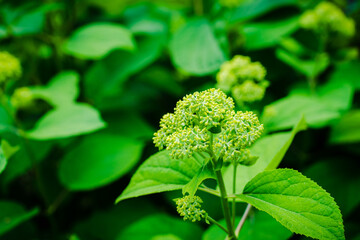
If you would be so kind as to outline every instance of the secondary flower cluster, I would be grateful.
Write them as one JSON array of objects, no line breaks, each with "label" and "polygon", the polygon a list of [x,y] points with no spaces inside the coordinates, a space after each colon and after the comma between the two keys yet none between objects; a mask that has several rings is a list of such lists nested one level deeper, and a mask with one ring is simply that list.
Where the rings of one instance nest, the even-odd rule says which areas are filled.
[{"label": "secondary flower cluster", "polygon": [[260,100],[264,97],[265,91],[268,85],[268,81],[265,80],[266,71],[260,62],[251,62],[250,58],[246,56],[236,55],[233,59],[222,64],[220,70],[217,75],[217,86],[222,90],[228,93],[231,92],[235,100],[240,104],[244,102],[252,102]]},{"label": "secondary flower cluster", "polygon": [[325,32],[334,33],[346,38],[351,38],[355,33],[355,23],[353,19],[346,17],[342,10],[332,3],[328,2],[321,2],[314,8],[316,9],[306,11],[300,18],[300,24],[303,28],[308,29],[315,31],[319,31],[321,33]]},{"label": "secondary flower cluster", "polygon": [[205,219],[206,221],[207,215],[207,214],[205,210],[201,209],[201,205],[203,202],[201,198],[197,196],[192,196],[188,195],[181,198],[179,198],[174,201],[176,201],[177,209],[178,213],[182,216],[184,220],[189,220],[193,222],[198,221],[202,220],[200,219]]},{"label": "secondary flower cluster", "polygon": [[18,59],[16,58],[12,55],[7,52],[0,52],[0,83],[7,82],[5,81],[12,80],[16,80],[21,77],[22,72],[21,65]]},{"label": "secondary flower cluster", "polygon": [[234,112],[234,101],[219,89],[210,89],[202,92],[198,92],[185,96],[182,100],[177,103],[174,113],[164,115],[160,122],[160,128],[155,134],[153,139],[156,146],[161,149],[165,148],[169,150],[172,158],[178,159],[191,157],[194,152],[212,152],[218,157],[222,157],[224,161],[232,161],[239,162],[244,161],[245,148],[250,146],[253,142],[259,138],[263,130],[263,125],[261,125],[256,115],[251,112]]}]

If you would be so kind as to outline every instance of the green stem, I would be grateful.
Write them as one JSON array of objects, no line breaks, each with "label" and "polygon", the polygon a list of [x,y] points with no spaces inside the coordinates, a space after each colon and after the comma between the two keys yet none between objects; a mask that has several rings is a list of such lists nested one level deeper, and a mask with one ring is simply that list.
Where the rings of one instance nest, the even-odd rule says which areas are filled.
[{"label": "green stem", "polygon": [[[237,167],[235,160],[233,163],[233,192],[234,196],[236,192],[236,183]],[[233,221],[233,225],[235,225],[236,209],[236,201],[235,197],[232,201],[232,213]]]},{"label": "green stem", "polygon": [[252,205],[248,204],[242,217],[237,227],[236,228],[235,232],[236,236],[238,236],[246,219],[250,212]]},{"label": "green stem", "polygon": [[224,215],[228,231],[228,239],[233,240],[237,239],[236,238],[234,231],[234,227],[232,223],[230,211],[229,206],[229,202],[228,202],[226,190],[224,182],[222,175],[221,170],[215,170],[215,172],[218,184],[220,191],[221,197],[220,195],[222,206],[222,208]]},{"label": "green stem", "polygon": [[206,192],[213,195],[220,197],[220,193],[219,192],[215,190],[210,188],[203,185],[204,186],[201,186],[197,189],[202,191],[205,192]]},{"label": "green stem", "polygon": [[212,223],[216,225],[224,231],[224,232],[228,233],[227,229],[224,227],[219,223],[215,220],[209,216],[207,216],[207,220]]}]

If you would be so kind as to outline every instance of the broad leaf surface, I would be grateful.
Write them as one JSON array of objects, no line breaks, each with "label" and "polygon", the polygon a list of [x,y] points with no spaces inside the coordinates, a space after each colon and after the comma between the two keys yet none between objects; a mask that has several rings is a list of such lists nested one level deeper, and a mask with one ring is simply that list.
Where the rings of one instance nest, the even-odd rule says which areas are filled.
[{"label": "broad leaf surface", "polygon": [[[178,239],[197,240],[201,238],[202,230],[199,226],[190,222],[185,222],[180,218],[176,218],[163,214],[156,214],[144,218],[134,223],[117,236],[116,240],[142,240],[165,239],[170,239],[163,236],[173,235],[172,238],[173,240],[175,235]],[[161,236],[161,238],[155,238]]]},{"label": "broad leaf surface", "polygon": [[59,174],[61,182],[70,190],[88,190],[103,186],[112,182],[127,173],[139,160],[144,146],[143,142],[132,140],[128,138],[114,135],[98,133],[87,137],[77,146],[74,148],[65,156],[60,165]]},{"label": "broad leaf surface", "polygon": [[341,239],[345,239],[341,213],[333,198],[323,189],[313,181],[303,175],[295,170],[289,169],[277,169],[265,171],[259,174],[246,185],[243,192],[238,198],[252,205],[261,210],[266,212],[273,217],[283,225],[293,232],[321,240]]},{"label": "broad leaf surface", "polygon": [[335,124],[332,128],[330,136],[330,142],[339,144],[352,143],[359,142],[360,140],[360,110],[353,110],[342,117],[339,122]]},{"label": "broad leaf surface", "polygon": [[4,170],[7,164],[7,160],[19,150],[19,146],[11,146],[7,141],[3,139],[1,142],[0,149],[0,173]]},{"label": "broad leaf surface", "polygon": [[207,162],[209,163],[199,169],[195,176],[192,178],[190,182],[183,187],[182,192],[184,196],[187,193],[193,196],[196,192],[198,188],[203,181],[207,179],[215,179],[215,175],[213,169],[212,164],[211,162]]},{"label": "broad leaf surface", "polygon": [[60,107],[75,102],[79,94],[78,84],[79,82],[79,76],[77,72],[71,71],[63,71],[55,76],[46,86],[34,87],[30,88],[32,92],[37,98],[41,98],[56,107],[56,106]]},{"label": "broad leaf surface", "polygon": [[164,150],[153,155],[144,162],[138,169],[133,176],[129,184],[122,194],[117,198],[116,203],[125,199],[156,193],[181,189],[191,180],[202,166],[202,163],[193,158],[178,160],[170,158],[168,151]]},{"label": "broad leaf surface", "polygon": [[274,21],[260,22],[245,24],[242,30],[244,34],[245,40],[245,48],[251,50],[261,49],[264,48],[271,47],[275,45],[284,37],[294,32],[298,27],[298,17],[286,18],[288,19]]},{"label": "broad leaf surface", "polygon": [[30,219],[39,213],[39,209],[35,208],[29,211],[26,211],[23,206],[19,205],[18,203],[7,201],[0,201],[0,235],[14,228],[23,222],[24,222]]},{"label": "broad leaf surface", "polygon": [[175,32],[170,43],[170,50],[172,61],[176,67],[190,74],[197,75],[207,75],[213,73],[218,70],[221,64],[226,60],[225,56],[216,39],[210,24],[206,19],[202,18],[196,19],[187,22],[185,26]]},{"label": "broad leaf surface", "polygon": [[[300,131],[306,129],[306,125],[305,120],[301,118],[291,132],[284,132],[268,135],[259,139],[250,149],[252,156],[258,156],[259,158],[255,164],[251,166],[238,165],[237,169],[236,192],[241,193],[247,183],[259,173],[265,170],[269,170],[277,168],[291,144],[296,134]],[[224,172],[224,177],[228,191],[229,193],[232,188],[233,171],[233,167],[231,164]]]},{"label": "broad leaf surface", "polygon": [[98,111],[89,105],[85,104],[76,104],[72,105],[69,105],[65,107],[52,110],[47,113],[38,121],[33,129],[27,132],[27,137],[38,140],[45,140],[63,138],[89,133],[100,129],[105,127],[105,124],[102,119]]},{"label": "broad leaf surface", "polygon": [[0,150],[0,173],[2,173],[6,166],[7,162],[7,160],[5,156],[4,152],[2,148],[2,144],[1,143]]},{"label": "broad leaf surface", "polygon": [[129,50],[134,49],[134,41],[131,32],[122,26],[118,24],[112,23],[103,23],[97,22],[82,27],[76,30],[65,43],[64,48],[65,52],[76,57],[86,59],[99,59],[103,57],[111,51],[115,49],[122,49]]},{"label": "broad leaf surface", "polygon": [[355,60],[357,61],[348,61],[337,64],[334,71],[331,75],[329,81],[330,82],[342,83],[346,82],[348,83],[356,89],[360,89],[360,83],[359,79],[360,73],[360,60]]},{"label": "broad leaf surface", "polygon": [[[273,218],[266,213],[262,211],[255,210],[251,211],[242,228],[239,235],[238,240],[247,240],[251,239],[256,240],[287,240],[293,234]],[[202,240],[225,240],[226,234],[220,228],[213,224],[203,235]],[[226,226],[224,219],[219,222],[224,226]],[[240,218],[236,218],[236,223],[240,222]]]}]

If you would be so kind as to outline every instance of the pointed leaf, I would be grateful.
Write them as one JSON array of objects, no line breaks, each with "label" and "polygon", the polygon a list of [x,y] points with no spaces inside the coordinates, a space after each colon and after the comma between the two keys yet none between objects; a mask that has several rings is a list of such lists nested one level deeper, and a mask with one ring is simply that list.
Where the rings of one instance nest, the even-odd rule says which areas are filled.
[{"label": "pointed leaf", "polygon": [[125,199],[167,191],[177,190],[183,188],[193,177],[202,166],[202,164],[193,158],[180,160],[172,159],[169,155],[168,151],[164,150],[153,155],[144,162],[138,169],[133,176],[129,184],[122,194],[117,198],[116,203]]},{"label": "pointed leaf", "polygon": [[259,174],[246,185],[242,194],[236,197],[254,206],[259,209],[268,213],[283,225],[293,232],[321,240],[333,240],[345,239],[342,217],[339,208],[332,197],[323,189],[313,181],[303,175],[295,170],[289,169],[278,169],[265,171]]}]

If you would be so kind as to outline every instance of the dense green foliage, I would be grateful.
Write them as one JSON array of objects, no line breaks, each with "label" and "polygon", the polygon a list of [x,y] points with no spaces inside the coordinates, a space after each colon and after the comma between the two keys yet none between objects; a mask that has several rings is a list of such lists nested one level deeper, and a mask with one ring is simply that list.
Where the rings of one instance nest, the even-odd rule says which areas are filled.
[{"label": "dense green foliage", "polygon": [[[9,240],[27,239],[116,240],[215,240],[226,239],[225,231],[238,233],[236,228],[244,211],[246,218],[237,239],[273,240],[285,239],[360,239],[360,178],[357,167],[360,156],[360,59],[358,55],[360,43],[360,1],[330,0],[61,0],[30,1],[26,0],[0,0],[0,239]],[[225,205],[231,208],[227,216]]]}]

